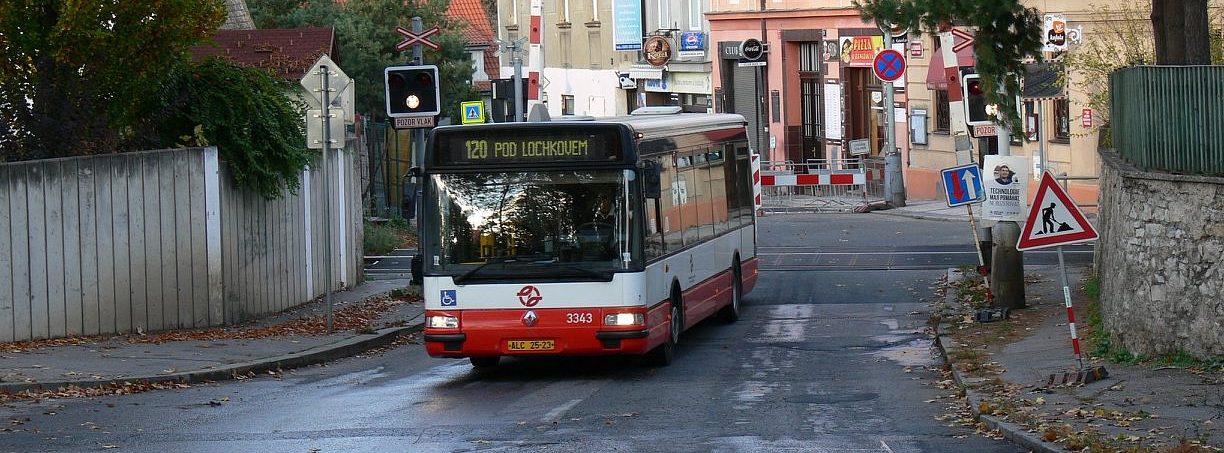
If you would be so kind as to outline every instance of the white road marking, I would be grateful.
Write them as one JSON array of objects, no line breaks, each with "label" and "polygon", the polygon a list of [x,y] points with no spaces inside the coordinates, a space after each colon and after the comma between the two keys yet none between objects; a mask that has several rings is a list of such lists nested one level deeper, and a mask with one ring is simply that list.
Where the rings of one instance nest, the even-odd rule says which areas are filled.
[{"label": "white road marking", "polygon": [[886,452],[890,453],[894,453],[892,449],[884,442],[886,441],[881,440],[880,442],[882,447]]},{"label": "white road marking", "polygon": [[554,408],[544,415],[541,421],[550,422],[558,421],[567,412],[582,401],[582,399],[574,399]]}]

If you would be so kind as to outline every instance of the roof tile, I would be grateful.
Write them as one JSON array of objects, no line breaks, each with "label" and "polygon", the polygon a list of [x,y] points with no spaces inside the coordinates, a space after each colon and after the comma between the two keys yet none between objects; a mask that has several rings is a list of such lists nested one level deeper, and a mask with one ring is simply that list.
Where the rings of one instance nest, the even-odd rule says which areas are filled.
[{"label": "roof tile", "polygon": [[213,37],[213,42],[197,46],[192,49],[192,60],[198,61],[210,56],[226,57],[244,66],[264,68],[272,72],[278,78],[294,81],[299,80],[321,55],[327,54],[334,57],[334,30],[329,27],[308,27],[291,29],[219,30]]}]

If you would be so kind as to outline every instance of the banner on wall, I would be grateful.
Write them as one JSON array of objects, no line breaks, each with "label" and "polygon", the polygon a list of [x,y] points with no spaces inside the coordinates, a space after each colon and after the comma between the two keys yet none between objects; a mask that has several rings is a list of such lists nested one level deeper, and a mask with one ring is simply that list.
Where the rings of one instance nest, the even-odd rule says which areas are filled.
[{"label": "banner on wall", "polygon": [[613,16],[613,29],[614,51],[636,51],[642,49],[642,40],[643,36],[641,2],[637,0],[612,0]]},{"label": "banner on wall", "polygon": [[849,36],[840,38],[840,56],[842,64],[852,67],[871,67],[876,54],[884,49],[884,41],[882,36]]}]

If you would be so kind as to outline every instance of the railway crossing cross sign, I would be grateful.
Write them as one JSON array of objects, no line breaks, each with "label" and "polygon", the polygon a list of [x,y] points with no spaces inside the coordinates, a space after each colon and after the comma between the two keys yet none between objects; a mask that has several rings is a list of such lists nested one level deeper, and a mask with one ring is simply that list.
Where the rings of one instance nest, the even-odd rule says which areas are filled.
[{"label": "railway crossing cross sign", "polygon": [[876,54],[873,60],[873,69],[876,76],[881,80],[885,82],[892,82],[901,78],[906,73],[906,62],[904,56],[898,51],[894,49],[886,49]]},{"label": "railway crossing cross sign", "polygon": [[1100,236],[1080,209],[1056,181],[1052,173],[1047,170],[1043,174],[1025,225],[1021,232],[1016,248],[1021,251],[1096,240]]},{"label": "railway crossing cross sign", "polygon": [[417,34],[405,28],[397,26],[394,30],[406,38],[395,46],[397,51],[403,51],[408,49],[415,44],[420,44],[435,50],[439,50],[440,46],[427,38],[440,32],[440,28],[436,26]]},{"label": "railway crossing cross sign", "polygon": [[941,170],[942,179],[946,190],[948,207],[953,207],[970,204],[982,201],[984,194],[980,169],[975,163]]}]

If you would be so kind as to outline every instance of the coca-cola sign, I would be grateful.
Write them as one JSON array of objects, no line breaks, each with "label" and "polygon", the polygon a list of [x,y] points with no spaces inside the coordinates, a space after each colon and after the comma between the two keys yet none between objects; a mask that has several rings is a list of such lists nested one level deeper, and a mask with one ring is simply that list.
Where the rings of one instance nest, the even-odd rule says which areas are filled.
[{"label": "coca-cola sign", "polygon": [[750,38],[743,41],[740,46],[740,51],[742,56],[745,60],[754,61],[760,60],[765,53],[763,44],[758,40],[754,38]]},{"label": "coca-cola sign", "polygon": [[658,67],[666,65],[669,62],[672,55],[671,45],[667,38],[663,36],[655,36],[648,38],[644,45],[644,52],[645,60],[653,66]]}]

